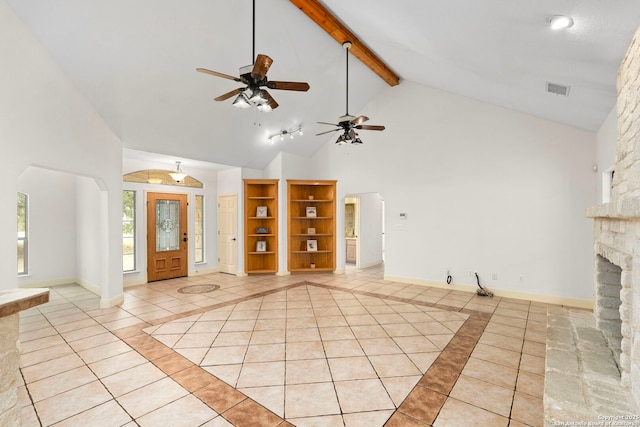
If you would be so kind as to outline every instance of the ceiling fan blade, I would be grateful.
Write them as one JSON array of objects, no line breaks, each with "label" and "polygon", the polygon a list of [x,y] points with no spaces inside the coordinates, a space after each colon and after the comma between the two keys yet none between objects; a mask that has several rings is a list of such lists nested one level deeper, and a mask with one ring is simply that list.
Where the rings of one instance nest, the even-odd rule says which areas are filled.
[{"label": "ceiling fan blade", "polygon": [[241,79],[236,77],[210,70],[203,68],[196,68],[196,71],[203,73],[208,74],[215,76],[220,77],[227,79],[233,80],[237,82],[241,82]]},{"label": "ceiling fan blade", "polygon": [[310,87],[308,83],[304,82],[296,82],[274,81],[269,81],[266,86],[271,89],[285,90],[296,91],[308,91]]},{"label": "ceiling fan blade", "polygon": [[245,90],[247,88],[238,88],[236,89],[214,98],[215,101],[223,101],[239,94]]},{"label": "ceiling fan blade", "polygon": [[380,131],[385,130],[385,126],[375,125],[357,125],[355,129],[370,130]]},{"label": "ceiling fan blade", "polygon": [[360,124],[365,122],[365,121],[369,120],[369,118],[361,115],[361,116],[358,117],[352,120],[352,123],[355,125],[360,125]]},{"label": "ceiling fan blade", "polygon": [[264,79],[273,61],[268,55],[258,54],[251,72],[251,76],[259,81]]},{"label": "ceiling fan blade", "polygon": [[339,127],[339,125],[337,124],[325,122],[318,122],[316,123],[323,124],[333,126]]},{"label": "ceiling fan blade", "polygon": [[278,104],[270,94],[265,90],[263,90],[264,97],[266,98],[266,103],[270,106],[272,110],[278,107]]},{"label": "ceiling fan blade", "polygon": [[342,129],[338,128],[336,129],[335,129],[319,133],[316,134],[316,136],[322,135],[330,133],[341,130]]}]

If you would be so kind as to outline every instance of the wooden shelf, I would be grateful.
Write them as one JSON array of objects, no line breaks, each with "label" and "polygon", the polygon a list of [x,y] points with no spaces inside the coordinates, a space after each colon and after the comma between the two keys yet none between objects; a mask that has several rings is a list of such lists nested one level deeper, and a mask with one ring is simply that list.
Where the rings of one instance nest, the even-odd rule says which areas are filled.
[{"label": "wooden shelf", "polygon": [[[288,208],[288,270],[293,273],[300,272],[326,272],[335,270],[336,227],[335,223],[336,207],[336,180],[320,180],[316,181],[304,180],[287,180]],[[307,251],[307,240],[316,240],[318,251]],[[306,216],[307,207],[314,207],[316,211],[316,216]],[[309,233],[307,228],[314,228],[316,233]],[[313,263],[316,268],[310,268]]]},{"label": "wooden shelf", "polygon": [[[245,273],[250,274],[276,274],[278,266],[278,180],[260,179],[244,179],[244,239]],[[266,247],[266,251],[256,251],[258,242],[263,242]],[[266,208],[266,216],[258,216],[258,207]],[[256,228],[267,228],[267,233],[257,233]]]}]

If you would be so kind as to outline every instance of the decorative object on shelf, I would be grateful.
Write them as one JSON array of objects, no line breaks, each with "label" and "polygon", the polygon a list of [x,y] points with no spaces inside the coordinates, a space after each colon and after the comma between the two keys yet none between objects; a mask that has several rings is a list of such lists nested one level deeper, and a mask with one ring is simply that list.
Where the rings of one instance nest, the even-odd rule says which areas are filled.
[{"label": "decorative object on shelf", "polygon": [[266,252],[266,241],[257,241],[256,246],[256,252]]},{"label": "decorative object on shelf", "polygon": [[256,228],[256,234],[268,234],[268,228],[266,227],[260,227]]},{"label": "decorative object on shelf", "polygon": [[310,262],[310,267],[311,269],[315,269],[316,265],[316,264],[312,262],[311,264]]},{"label": "decorative object on shelf", "polygon": [[365,116],[354,117],[348,113],[349,68],[348,66],[349,50],[353,44],[349,41],[346,41],[342,44],[346,51],[346,111],[345,115],[338,118],[338,123],[336,124],[324,122],[317,122],[320,124],[335,126],[336,128],[332,130],[316,134],[316,136],[322,135],[336,131],[342,130],[343,132],[336,141],[336,144],[343,145],[348,143],[355,144],[362,144],[362,142],[358,136],[357,130],[370,130],[381,131],[385,129],[385,127],[380,125],[364,125],[361,124],[370,119]]},{"label": "decorative object on shelf", "polygon": [[258,206],[256,212],[256,217],[267,217],[268,215],[268,211],[267,206]]},{"label": "decorative object on shelf", "polygon": [[255,62],[251,65],[240,68],[239,77],[229,75],[203,68],[196,68],[196,71],[207,74],[235,81],[247,86],[241,87],[214,98],[217,101],[223,101],[236,96],[232,106],[240,108],[248,108],[254,106],[260,111],[266,112],[277,108],[278,104],[265,88],[281,90],[306,92],[309,88],[309,84],[305,82],[269,81],[267,77],[267,73],[273,61],[269,56],[262,54],[255,55],[255,0],[253,0],[253,33],[252,62],[255,57]]},{"label": "decorative object on shelf", "polygon": [[310,252],[314,252],[318,250],[317,244],[317,240],[308,240],[306,241],[307,251]]},{"label": "decorative object on shelf", "polygon": [[314,200],[314,196],[313,195],[309,195],[308,198],[310,200]]},{"label": "decorative object on shelf", "polygon": [[280,141],[284,141],[284,137],[288,135],[290,139],[293,139],[295,134],[298,133],[302,136],[303,134],[301,126],[298,126],[298,127],[291,129],[280,130],[279,132],[273,134],[268,137],[269,141],[273,144],[274,142],[274,138],[275,138],[279,137]]},{"label": "decorative object on shelf", "polygon": [[172,179],[178,182],[182,181],[187,175],[181,170],[181,161],[176,161],[176,171],[174,172],[169,173]]},{"label": "decorative object on shelf", "polygon": [[307,228],[307,234],[308,234],[312,235],[316,233],[316,230],[317,229],[309,227],[311,228]]},{"label": "decorative object on shelf", "polygon": [[312,207],[306,207],[306,217],[316,217],[316,207],[314,206],[310,206]]}]

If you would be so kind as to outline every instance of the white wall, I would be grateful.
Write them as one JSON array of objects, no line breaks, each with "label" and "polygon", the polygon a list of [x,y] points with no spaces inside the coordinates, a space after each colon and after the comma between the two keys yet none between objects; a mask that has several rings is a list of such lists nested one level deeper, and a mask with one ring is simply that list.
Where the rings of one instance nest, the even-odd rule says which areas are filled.
[{"label": "white wall", "polygon": [[35,167],[29,167],[18,178],[18,191],[28,194],[28,274],[19,278],[19,286],[47,286],[64,283],[72,283],[77,279],[76,246],[76,176]]},{"label": "white wall", "polygon": [[[0,48],[0,67],[2,74],[0,85],[0,148],[5,159],[12,159],[5,163],[5,185],[1,186],[0,201],[1,206],[15,206],[18,178],[29,165],[65,172],[98,180],[102,194],[101,213],[104,219],[106,256],[103,260],[103,274],[100,280],[101,304],[109,305],[122,296],[122,275],[117,262],[109,262],[121,257],[121,203],[121,143],[90,104],[71,83],[68,78],[16,16],[4,0],[0,0]],[[17,287],[16,262],[16,209],[1,209],[0,214],[0,289]]]},{"label": "white wall", "polygon": [[[445,282],[447,268],[451,268],[454,283],[474,286],[476,278],[469,273],[477,270],[484,285],[499,290],[588,300],[593,298],[592,223],[584,217],[585,208],[596,203],[596,174],[591,170],[596,158],[594,134],[405,81],[398,86],[386,89],[359,113],[371,117],[371,123],[386,125],[384,132],[361,131],[362,146],[336,146],[332,138],[312,159],[322,178],[338,180],[339,201],[347,194],[380,193],[385,201],[385,276],[416,282]],[[408,214],[406,221],[399,218],[401,211]],[[491,280],[493,273],[497,274],[498,280]]]},{"label": "white wall", "polygon": [[610,171],[614,166],[616,158],[617,136],[617,109],[614,105],[614,107],[605,120],[596,135],[596,164],[598,167],[597,192],[598,196],[598,203],[603,203],[603,182],[610,185]]},{"label": "white wall", "polygon": [[[101,199],[102,194],[94,179],[79,177],[76,180],[76,201],[75,206],[77,214],[77,237],[76,241],[78,270],[77,275],[77,282],[87,288],[99,293],[100,285],[102,280],[104,259],[108,256],[105,249],[102,229],[104,222],[102,215],[101,204],[103,203]],[[119,267],[122,272],[122,257],[120,257]]]}]

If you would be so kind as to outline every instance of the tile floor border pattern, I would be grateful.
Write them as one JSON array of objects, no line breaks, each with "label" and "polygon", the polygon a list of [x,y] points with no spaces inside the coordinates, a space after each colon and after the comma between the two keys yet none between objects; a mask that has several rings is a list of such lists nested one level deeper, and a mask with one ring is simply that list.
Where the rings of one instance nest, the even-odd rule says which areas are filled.
[{"label": "tile floor border pattern", "polygon": [[[449,399],[449,395],[478,342],[494,314],[498,314],[497,307],[502,298],[495,303],[480,304],[468,300],[460,306],[452,306],[414,299],[410,292],[402,292],[407,298],[372,291],[359,290],[347,287],[301,281],[272,289],[257,292],[222,302],[153,320],[140,319],[139,323],[111,329],[110,333],[127,344],[191,394],[236,426],[293,426],[247,396],[142,331],[145,328],[213,310],[282,291],[306,285],[355,294],[469,314],[468,318],[411,392],[386,422],[385,426],[428,426],[432,424],[443,407],[447,410],[447,405],[462,404],[454,396]],[[525,426],[514,419],[509,426]],[[537,421],[533,420],[525,425],[538,425]],[[524,356],[524,347],[518,352]],[[465,305],[475,308],[464,308]],[[477,408],[483,407],[477,403]]]},{"label": "tile floor border pattern", "polygon": [[170,316],[120,330],[113,333],[154,364],[188,391],[196,396],[235,426],[239,427],[270,426],[284,427],[293,425],[247,396],[142,331],[146,326],[163,324],[171,321],[276,293],[304,286],[313,286],[338,291],[469,314],[467,319],[421,379],[384,425],[388,427],[416,425],[430,426],[434,422],[490,319],[492,314],[473,310],[420,301],[363,291],[349,290],[334,286],[303,281],[299,283],[267,291],[183,313]]}]

